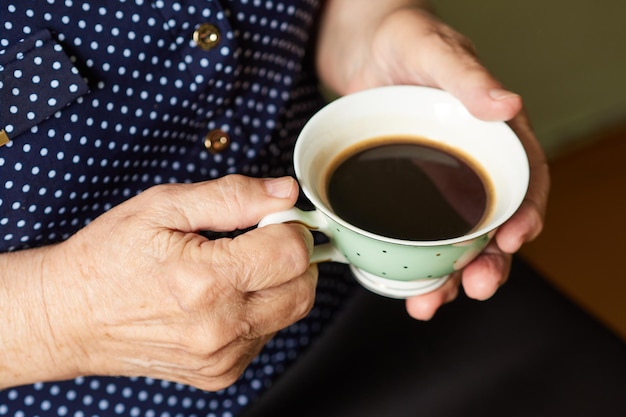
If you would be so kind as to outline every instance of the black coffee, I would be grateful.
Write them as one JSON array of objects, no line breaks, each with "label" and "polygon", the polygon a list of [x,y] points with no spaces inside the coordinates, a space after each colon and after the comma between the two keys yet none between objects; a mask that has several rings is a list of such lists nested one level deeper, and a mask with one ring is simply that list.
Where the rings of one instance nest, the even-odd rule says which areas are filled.
[{"label": "black coffee", "polygon": [[435,146],[427,141],[407,138],[386,138],[375,142],[385,144],[350,149],[337,159],[330,169],[327,184],[327,197],[332,210],[346,221],[362,229],[382,236],[404,240],[427,241],[447,239],[464,235],[480,224],[487,214],[490,200],[491,186],[479,168],[467,158],[451,150]]}]

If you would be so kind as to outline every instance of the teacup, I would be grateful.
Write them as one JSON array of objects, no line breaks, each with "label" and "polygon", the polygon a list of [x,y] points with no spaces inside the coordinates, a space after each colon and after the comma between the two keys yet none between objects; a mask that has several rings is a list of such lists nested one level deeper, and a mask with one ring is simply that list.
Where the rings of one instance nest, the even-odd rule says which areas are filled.
[{"label": "teacup", "polygon": [[[439,288],[453,272],[462,269],[482,251],[496,233],[497,228],[515,213],[524,199],[529,181],[529,168],[526,153],[519,139],[506,123],[482,121],[472,116],[458,100],[442,90],[416,86],[391,86],[367,90],[339,98],[325,106],[306,123],[297,140],[294,153],[294,165],[296,176],[305,195],[316,208],[311,211],[303,211],[297,208],[266,216],[258,226],[286,222],[300,222],[312,230],[320,231],[329,238],[329,242],[315,247],[311,263],[332,261],[350,264],[355,277],[364,287],[378,294],[394,298],[404,298],[429,292]],[[409,240],[386,237],[353,225],[336,214],[326,198],[326,186],[328,173],[337,157],[355,145],[394,135],[424,138],[470,156],[481,168],[491,182],[492,194],[490,214],[474,229],[462,235],[440,240]]]}]

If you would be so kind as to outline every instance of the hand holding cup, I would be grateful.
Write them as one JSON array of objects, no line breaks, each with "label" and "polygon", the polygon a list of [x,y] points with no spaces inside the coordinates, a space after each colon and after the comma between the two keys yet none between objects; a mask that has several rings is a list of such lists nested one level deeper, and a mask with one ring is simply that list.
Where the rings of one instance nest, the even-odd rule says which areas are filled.
[{"label": "hand holding cup", "polygon": [[[529,181],[528,161],[523,146],[513,131],[504,122],[490,122],[477,119],[455,98],[442,90],[415,86],[391,86],[372,89],[342,97],[327,105],[308,122],[297,140],[294,157],[295,172],[303,191],[316,208],[313,212],[305,212],[295,209],[265,217],[259,225],[292,221],[300,222],[327,235],[331,243],[316,248],[312,262],[331,261],[349,263],[357,280],[370,290],[389,297],[404,298],[433,291],[444,283],[452,272],[462,269],[486,247],[500,225],[514,214],[524,199]],[[409,154],[415,146],[439,151],[439,158],[467,163],[482,180],[486,197],[483,213],[467,230],[443,237],[398,236],[355,223],[349,213],[339,213],[330,195],[333,174],[341,163],[364,149],[374,149],[392,144],[406,146]],[[389,169],[382,169],[374,173],[383,185],[377,186],[364,175],[357,175],[364,183],[360,187],[370,193],[371,199],[353,205],[357,215],[371,211],[397,225],[400,216],[406,224],[405,229],[437,220],[417,212],[414,217],[399,214],[411,199],[417,206],[432,204],[433,195],[416,186],[390,197],[388,188],[394,188],[387,177]],[[462,215],[464,203],[472,199],[449,190],[458,189],[458,185],[444,187],[445,179],[435,170],[421,169],[431,186],[441,191],[441,198]],[[423,161],[418,163],[401,153],[395,157],[398,164],[424,165]],[[468,181],[469,176],[457,176],[456,181],[462,185]],[[348,200],[355,198],[350,189],[346,189],[343,196]]]}]

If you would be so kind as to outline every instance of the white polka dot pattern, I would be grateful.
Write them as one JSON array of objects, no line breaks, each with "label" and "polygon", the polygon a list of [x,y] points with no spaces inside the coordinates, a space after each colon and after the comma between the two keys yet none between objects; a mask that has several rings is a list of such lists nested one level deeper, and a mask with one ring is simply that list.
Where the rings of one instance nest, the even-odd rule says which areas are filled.
[{"label": "white polka dot pattern", "polygon": [[[318,0],[267,0],[209,1],[124,0],[105,2],[80,2],[75,0],[9,1],[0,4],[0,63],[2,67],[0,125],[12,140],[0,149],[0,252],[50,244],[67,238],[100,214],[156,183],[198,181],[236,172],[260,177],[290,173],[292,142],[306,119],[322,104],[306,50]],[[319,333],[333,315],[352,286],[342,266],[326,265],[322,269],[316,304],[310,315],[272,339],[235,385],[216,393],[206,393],[184,385],[146,379],[87,377],[69,381],[33,385],[0,391],[0,416],[116,416],[235,416],[266,389]],[[206,21],[218,27],[221,35],[218,47],[205,52],[193,43],[193,30]],[[214,155],[204,148],[204,136],[213,129],[222,129],[232,138],[228,149]]]},{"label": "white polka dot pattern", "polygon": [[[55,51],[61,48],[75,67],[66,67],[64,73],[68,76],[78,69],[91,91],[43,121],[46,115],[36,114],[28,131],[13,137],[13,142],[1,149],[0,164],[4,189],[0,196],[0,250],[11,250],[50,243],[66,238],[97,215],[151,185],[166,182],[190,182],[237,172],[256,176],[279,175],[289,166],[292,141],[303,121],[320,103],[311,74],[302,68],[308,26],[316,2],[300,2],[301,10],[284,2],[227,2],[228,9],[215,2],[183,3],[122,1],[114,7],[94,6],[71,2],[42,2],[37,12],[19,3],[6,5],[4,28],[0,46],[11,49],[37,40],[43,30],[52,33]],[[209,20],[222,31],[223,42],[215,50],[204,52],[191,41],[194,27]],[[216,127],[225,130],[233,139],[228,151],[213,155],[203,147],[203,136]],[[46,86],[51,99],[66,104],[73,98],[53,86]],[[9,125],[16,118],[11,115],[0,120],[0,127]],[[34,106],[20,111],[19,116],[36,111]],[[0,86],[4,98],[8,92]]]},{"label": "white polka dot pattern", "polygon": [[42,31],[33,36],[20,42],[11,49],[4,51],[0,67],[0,72],[8,75],[2,78],[0,89],[4,95],[11,95],[7,102],[11,104],[0,106],[0,120],[7,121],[3,128],[9,137],[17,136],[29,128],[44,120],[61,108],[86,92],[87,88],[75,67],[71,63],[59,44],[52,42],[49,31]]}]

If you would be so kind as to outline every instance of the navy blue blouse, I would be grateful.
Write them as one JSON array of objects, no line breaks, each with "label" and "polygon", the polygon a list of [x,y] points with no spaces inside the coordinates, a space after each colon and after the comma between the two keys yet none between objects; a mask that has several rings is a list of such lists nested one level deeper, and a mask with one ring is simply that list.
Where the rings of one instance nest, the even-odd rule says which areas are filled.
[{"label": "navy blue blouse", "polygon": [[[157,183],[192,182],[238,173],[254,176],[276,176],[291,173],[291,150],[295,136],[309,116],[322,105],[308,48],[320,0],[123,0],[100,2],[69,0],[7,0],[0,7],[0,253],[63,241],[103,212]],[[106,415],[152,416],[234,416],[265,390],[314,339],[337,310],[352,285],[341,266],[327,265],[320,279],[316,304],[309,317],[277,334],[234,385],[214,394],[179,384],[143,378],[82,377],[72,381],[42,383],[0,391],[0,416],[59,415],[77,416]],[[229,138],[216,148],[213,137]]]}]

